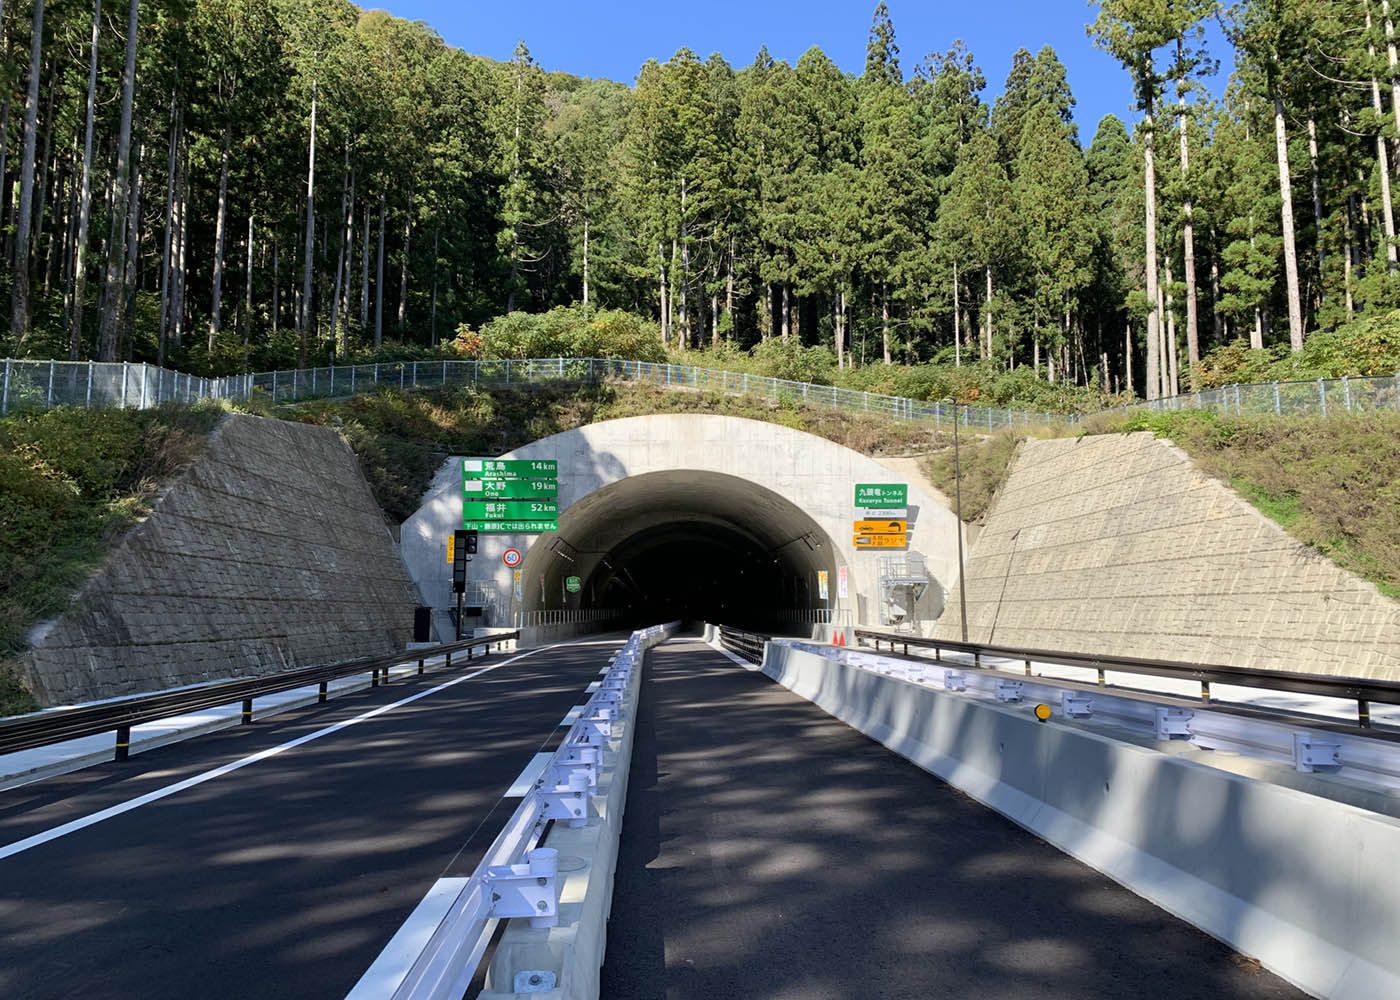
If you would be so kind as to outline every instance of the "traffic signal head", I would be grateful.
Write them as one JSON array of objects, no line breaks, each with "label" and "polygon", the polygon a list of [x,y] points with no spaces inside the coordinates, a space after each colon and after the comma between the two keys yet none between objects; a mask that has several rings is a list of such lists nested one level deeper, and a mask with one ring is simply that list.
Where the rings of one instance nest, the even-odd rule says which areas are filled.
[{"label": "traffic signal head", "polygon": [[468,554],[476,554],[478,551],[478,532],[475,530],[469,530],[465,532],[465,552]]}]

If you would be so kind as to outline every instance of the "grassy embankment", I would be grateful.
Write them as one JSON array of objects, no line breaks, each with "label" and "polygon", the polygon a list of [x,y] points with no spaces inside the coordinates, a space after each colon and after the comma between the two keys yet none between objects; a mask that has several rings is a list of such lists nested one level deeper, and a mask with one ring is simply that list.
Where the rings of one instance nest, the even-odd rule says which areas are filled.
[{"label": "grassy embankment", "polygon": [[[1084,426],[1062,432],[1092,434],[1150,431],[1184,449],[1204,471],[1227,484],[1296,539],[1329,557],[1338,565],[1376,584],[1387,595],[1400,599],[1400,414],[1385,412],[1324,418],[1260,416],[1228,417],[1196,410],[1163,413],[1107,414],[1090,417]],[[963,444],[963,510],[970,521],[980,521],[1009,471],[1009,463],[1021,437],[1005,433]],[[953,488],[952,452],[946,449],[931,456],[925,467],[932,481],[947,492]]]},{"label": "grassy embankment", "polygon": [[194,459],[221,412],[216,406],[168,406],[148,411],[85,411],[65,409],[0,419],[0,716],[34,708],[33,702],[6,661],[22,647],[24,632],[35,622],[58,614],[88,575],[101,564],[114,539],[145,516],[162,482]]}]

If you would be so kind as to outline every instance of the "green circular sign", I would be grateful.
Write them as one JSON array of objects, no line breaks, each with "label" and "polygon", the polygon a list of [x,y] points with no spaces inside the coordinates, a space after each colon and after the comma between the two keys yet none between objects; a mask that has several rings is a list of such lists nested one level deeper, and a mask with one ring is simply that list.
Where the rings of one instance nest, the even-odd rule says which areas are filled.
[{"label": "green circular sign", "polygon": [[582,583],[581,578],[577,576],[568,576],[565,581],[566,590],[570,593],[579,593],[581,589]]}]

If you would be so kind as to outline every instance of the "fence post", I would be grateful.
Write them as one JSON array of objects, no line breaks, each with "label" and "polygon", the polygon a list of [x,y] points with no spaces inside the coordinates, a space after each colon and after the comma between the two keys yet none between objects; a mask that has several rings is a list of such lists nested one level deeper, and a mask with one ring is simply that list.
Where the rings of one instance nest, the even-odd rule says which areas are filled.
[{"label": "fence post", "polygon": [[416,360],[412,362],[412,369],[413,375],[412,384],[416,389],[418,382],[418,363]]},{"label": "fence post", "polygon": [[49,364],[49,370],[47,392],[46,408],[52,408],[53,404],[53,393],[55,369],[55,361],[51,360]]},{"label": "fence post", "polygon": [[1319,392],[1319,399],[1321,416],[1325,417],[1327,413],[1325,384],[1323,378],[1317,380]]},{"label": "fence post", "polygon": [[121,372],[122,382],[120,404],[121,409],[126,409],[127,391],[127,378],[128,362],[123,361]]},{"label": "fence post", "polygon": [[1280,386],[1277,380],[1273,382],[1273,388],[1274,408],[1276,415],[1281,415],[1281,409]]},{"label": "fence post", "polygon": [[[3,379],[3,389],[0,393],[0,415],[7,414],[13,362],[10,358],[6,358]],[[1396,377],[1400,381],[1400,374]]]},{"label": "fence post", "polygon": [[353,396],[356,390],[356,384],[357,366],[353,364],[351,366],[351,381],[350,394]]},{"label": "fence post", "polygon": [[278,372],[274,369],[272,376],[272,400],[275,404],[277,396],[277,376]]},{"label": "fence post", "polygon": [[147,408],[148,395],[147,391],[149,376],[149,365],[146,363],[142,363],[142,380],[140,408],[143,410]]},{"label": "fence post", "polygon": [[401,362],[399,367],[400,375],[400,389],[403,390],[405,383],[405,371],[404,367]]},{"label": "fence post", "polygon": [[85,404],[87,408],[91,408],[92,392],[92,388],[95,371],[94,363],[91,359],[88,363],[88,375]]},{"label": "fence post", "polygon": [[1344,408],[1351,413],[1352,407],[1348,376],[1343,376],[1341,380],[1342,384],[1344,401]]}]

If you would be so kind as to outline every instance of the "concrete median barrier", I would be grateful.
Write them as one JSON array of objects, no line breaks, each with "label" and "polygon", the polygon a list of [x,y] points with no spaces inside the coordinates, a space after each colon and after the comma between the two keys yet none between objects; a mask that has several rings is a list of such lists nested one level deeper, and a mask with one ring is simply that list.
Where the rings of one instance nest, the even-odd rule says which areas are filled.
[{"label": "concrete median barrier", "polygon": [[1400,823],[1395,818],[1203,764],[1152,746],[1117,740],[1063,721],[1038,722],[1029,705],[999,705],[838,663],[813,652],[770,642],[761,669],[765,674],[855,728],[1172,913],[1237,949],[1313,995],[1358,1000],[1400,995],[1400,952],[1393,946],[1400,926],[1400,877],[1392,861],[1400,855]]}]

